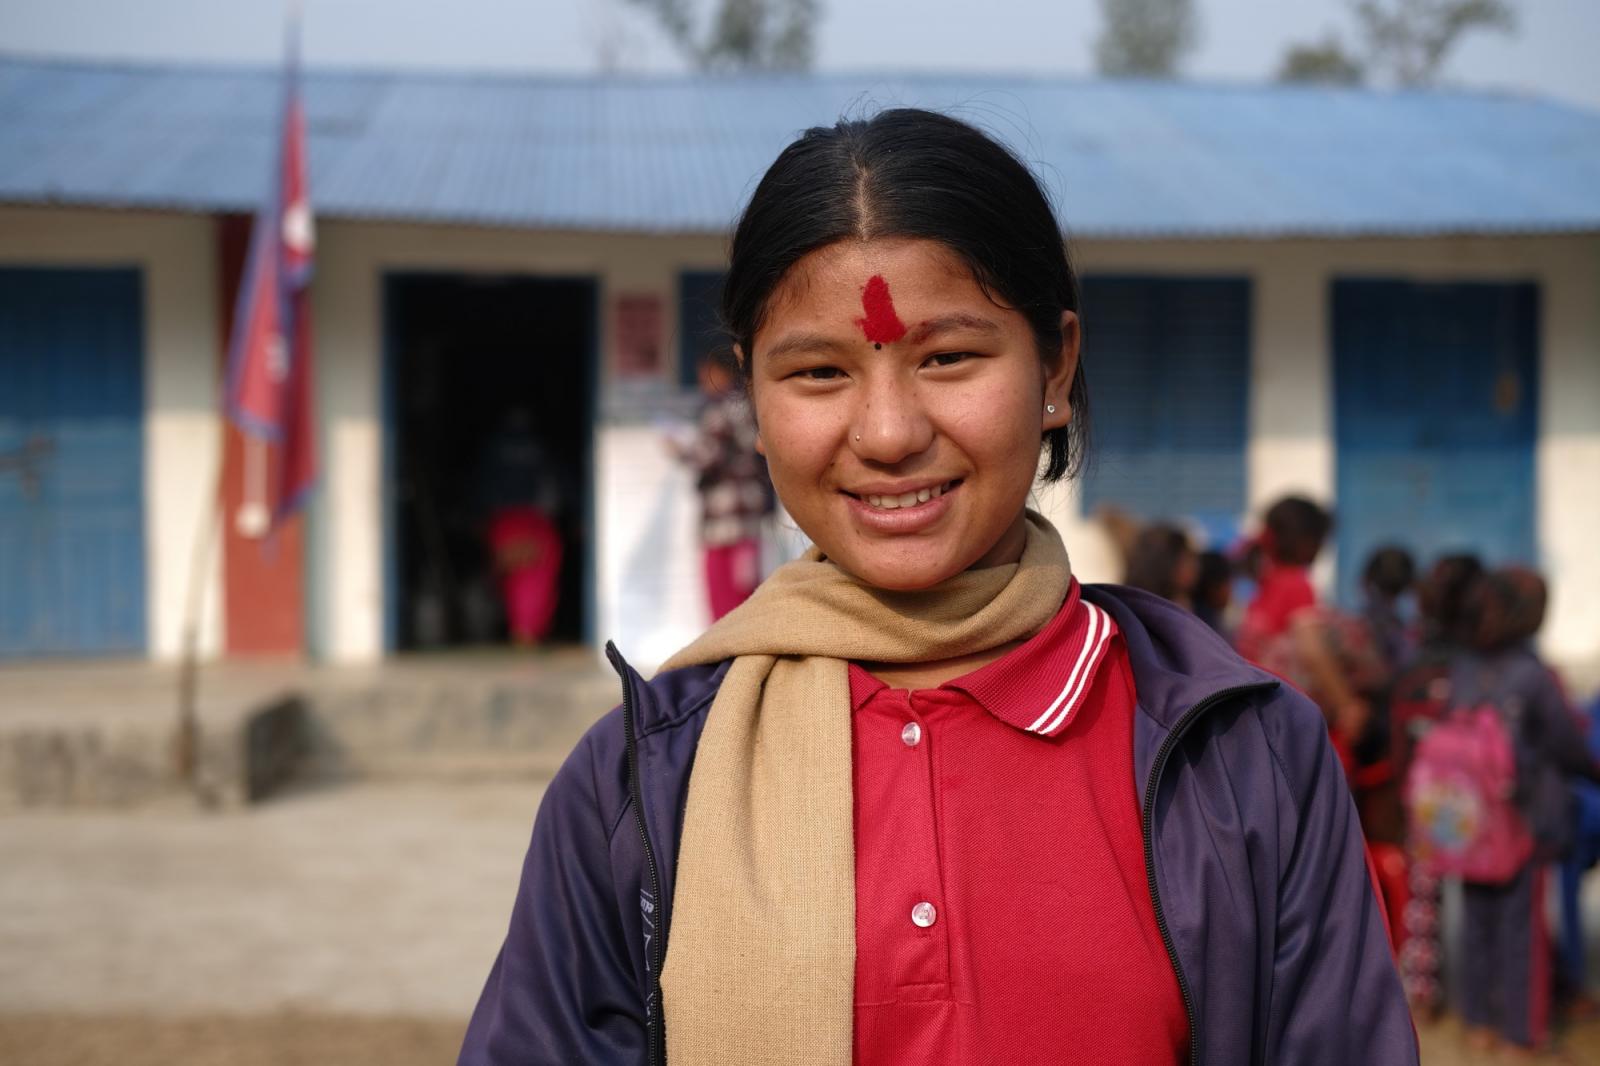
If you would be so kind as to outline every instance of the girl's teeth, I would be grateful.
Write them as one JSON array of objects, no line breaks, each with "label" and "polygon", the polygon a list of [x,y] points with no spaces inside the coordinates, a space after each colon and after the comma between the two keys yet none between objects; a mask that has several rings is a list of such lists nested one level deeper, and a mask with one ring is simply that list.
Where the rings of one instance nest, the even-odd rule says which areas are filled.
[{"label": "girl's teeth", "polygon": [[941,496],[945,490],[945,486],[941,485],[895,496],[868,495],[864,498],[870,506],[882,509],[896,509],[915,506]]}]

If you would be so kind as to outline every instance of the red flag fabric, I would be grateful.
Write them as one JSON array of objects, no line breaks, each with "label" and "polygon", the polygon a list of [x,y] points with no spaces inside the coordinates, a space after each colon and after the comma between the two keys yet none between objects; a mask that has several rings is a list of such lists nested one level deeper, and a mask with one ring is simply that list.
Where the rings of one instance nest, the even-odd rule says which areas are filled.
[{"label": "red flag fabric", "polygon": [[307,178],[306,125],[299,89],[296,31],[291,29],[276,167],[267,198],[254,221],[245,274],[239,290],[230,341],[228,413],[240,428],[276,453],[275,477],[262,486],[267,498],[247,500],[247,504],[263,504],[274,527],[297,508],[316,477],[312,359],[312,336],[308,289],[314,261],[314,229]]}]

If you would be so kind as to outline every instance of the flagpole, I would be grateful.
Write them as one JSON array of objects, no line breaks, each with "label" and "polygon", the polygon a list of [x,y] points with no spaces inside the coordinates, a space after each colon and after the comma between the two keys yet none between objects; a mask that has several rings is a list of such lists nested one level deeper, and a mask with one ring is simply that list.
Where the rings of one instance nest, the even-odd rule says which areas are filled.
[{"label": "flagpole", "polygon": [[[176,775],[203,803],[214,803],[217,797],[200,778],[202,732],[198,708],[201,632],[204,620],[205,600],[220,528],[227,519],[224,495],[230,416],[240,417],[233,409],[241,340],[248,340],[251,329],[257,326],[258,271],[281,268],[275,243],[281,240],[285,142],[298,73],[298,37],[301,8],[299,0],[288,0],[287,11],[285,98],[280,118],[277,147],[267,201],[265,230],[261,212],[255,218],[240,287],[232,296],[227,366],[219,381],[217,411],[218,440],[214,477],[202,507],[190,557],[190,570],[182,624],[178,686],[178,713],[173,748]],[[261,493],[267,446],[247,431],[244,458],[247,495],[243,510],[255,509],[255,516],[240,513],[241,525],[256,525],[266,508]],[[271,300],[282,298],[274,281]],[[280,516],[271,514],[266,525],[270,528]],[[272,329],[283,325],[274,317]],[[245,531],[260,536],[265,530]]]},{"label": "flagpole", "polygon": [[214,796],[202,793],[198,774],[201,733],[197,705],[199,673],[200,638],[208,573],[220,523],[224,520],[224,476],[228,423],[220,401],[215,408],[218,413],[218,444],[211,490],[207,497],[208,506],[202,506],[191,555],[182,631],[178,685],[178,719],[174,747],[174,759],[178,780],[189,787],[203,801],[215,800]]}]

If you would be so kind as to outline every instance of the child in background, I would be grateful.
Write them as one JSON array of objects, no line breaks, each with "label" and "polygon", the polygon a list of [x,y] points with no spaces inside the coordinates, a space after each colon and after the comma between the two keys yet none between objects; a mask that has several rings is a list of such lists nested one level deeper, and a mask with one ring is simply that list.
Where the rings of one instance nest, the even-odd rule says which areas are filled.
[{"label": "child in background", "polygon": [[668,438],[668,448],[693,471],[701,501],[701,535],[708,608],[714,622],[746,600],[761,581],[761,535],[763,522],[773,512],[773,494],[765,462],[756,449],[757,428],[745,390],[737,385],[735,371],[727,359],[708,354],[699,365],[699,383],[704,399],[694,437],[682,444]]},{"label": "child in background", "polygon": [[531,506],[499,508],[492,516],[488,532],[506,615],[508,629],[514,643],[521,647],[531,647],[543,641],[552,627],[558,602],[562,544],[558,528],[541,509]]},{"label": "child in background", "polygon": [[1391,672],[1398,670],[1410,657],[1415,644],[1401,612],[1401,600],[1411,591],[1415,577],[1415,564],[1409,552],[1397,545],[1387,545],[1374,550],[1369,556],[1361,577],[1364,599],[1362,615],[1376,647]]},{"label": "child in background", "polygon": [[1197,557],[1186,533],[1175,525],[1157,522],[1146,526],[1135,535],[1129,554],[1124,581],[1127,585],[1147,591],[1189,609],[1193,607],[1192,595],[1198,572]]},{"label": "child in background", "polygon": [[1223,553],[1212,550],[1203,552],[1198,557],[1198,574],[1193,595],[1193,610],[1198,617],[1226,639],[1228,635],[1227,612],[1232,600],[1233,569],[1230,561]]},{"label": "child in background", "polygon": [[1516,756],[1517,782],[1514,803],[1536,842],[1533,856],[1506,883],[1463,885],[1461,1011],[1473,1044],[1486,1050],[1500,1044],[1514,1057],[1527,1058],[1547,1043],[1551,968],[1543,910],[1546,865],[1561,854],[1570,838],[1571,824],[1566,778],[1574,775],[1600,782],[1600,766],[1592,757],[1552,673],[1530,644],[1543,621],[1546,599],[1544,581],[1531,571],[1506,567],[1480,581],[1468,602],[1473,621],[1471,646],[1456,659],[1449,674],[1451,708],[1493,707],[1506,722]]},{"label": "child in background", "polygon": [[1391,880],[1385,886],[1385,896],[1395,901],[1392,932],[1398,945],[1402,938],[1403,910],[1406,899],[1405,820],[1401,792],[1402,778],[1395,773],[1395,763],[1391,758],[1390,689],[1400,667],[1409,659],[1416,642],[1402,614],[1402,602],[1414,585],[1415,565],[1408,551],[1389,544],[1373,550],[1362,570],[1363,605],[1359,614],[1344,621],[1346,626],[1360,629],[1361,643],[1372,659],[1371,672],[1382,681],[1369,687],[1371,717],[1362,735],[1352,741],[1351,752],[1356,769],[1353,784],[1369,846],[1381,843],[1388,846],[1375,853],[1375,860]]},{"label": "child in background", "polygon": [[1387,683],[1387,676],[1365,628],[1354,618],[1320,607],[1308,573],[1333,525],[1332,514],[1307,498],[1291,496],[1278,501],[1267,511],[1260,540],[1261,555],[1258,593],[1246,609],[1237,637],[1239,654],[1284,678],[1311,697],[1321,707],[1347,773],[1354,772],[1354,749],[1366,732],[1371,716],[1371,697]]},{"label": "child in background", "polygon": [[[1581,902],[1582,883],[1588,872],[1600,862],[1600,787],[1587,781],[1575,781],[1573,785],[1573,842],[1561,865],[1561,962],[1562,990],[1568,1019],[1587,1019],[1600,1015],[1600,1004],[1588,993],[1585,934]],[[1579,716],[1580,726],[1586,730],[1589,751],[1600,760],[1600,698],[1596,698]]]},{"label": "child in background", "polygon": [[1295,613],[1316,606],[1316,596],[1308,573],[1332,527],[1332,516],[1323,508],[1305,497],[1291,496],[1279,500],[1267,511],[1259,541],[1260,553],[1257,594],[1246,609],[1237,637],[1238,649],[1247,660],[1259,662],[1267,652],[1269,643],[1287,632]]},{"label": "child in background", "polygon": [[[1405,782],[1416,742],[1449,706],[1449,666],[1465,646],[1471,632],[1465,604],[1471,591],[1481,579],[1485,569],[1476,556],[1463,554],[1443,556],[1434,563],[1418,588],[1422,640],[1412,659],[1400,670],[1389,692],[1390,760],[1397,781]],[[1402,977],[1414,1014],[1423,1019],[1435,1017],[1442,1008],[1440,928],[1440,878],[1419,857],[1415,842],[1407,841],[1408,901],[1404,907],[1399,958]]]}]

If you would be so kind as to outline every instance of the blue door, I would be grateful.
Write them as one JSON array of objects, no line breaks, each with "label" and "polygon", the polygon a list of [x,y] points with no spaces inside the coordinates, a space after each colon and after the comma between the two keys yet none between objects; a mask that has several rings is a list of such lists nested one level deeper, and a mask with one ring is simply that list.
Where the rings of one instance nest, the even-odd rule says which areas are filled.
[{"label": "blue door", "polygon": [[140,277],[134,270],[0,269],[0,657],[133,653],[145,651],[145,596],[142,497],[142,341]]},{"label": "blue door", "polygon": [[1083,281],[1084,363],[1090,401],[1091,463],[1081,491],[1086,514],[1105,503],[1145,520],[1188,520],[1199,523],[1216,543],[1229,540],[1245,507],[1245,447],[1248,429],[1251,291],[1247,278],[1124,277],[1091,276]]},{"label": "blue door", "polygon": [[1537,433],[1538,288],[1533,284],[1469,283],[1429,284],[1384,280],[1336,280],[1332,292],[1337,462],[1337,537],[1341,601],[1352,605],[1358,597],[1360,569],[1373,548],[1392,541],[1410,549],[1422,567],[1443,551],[1474,551],[1488,563],[1535,562],[1535,490],[1534,445]]}]

